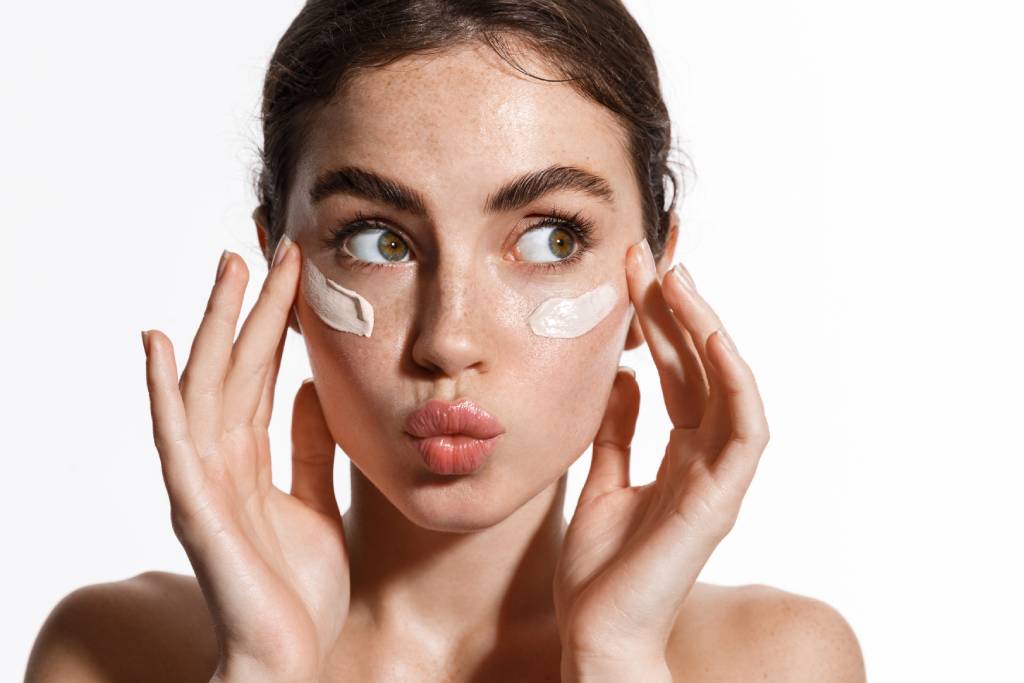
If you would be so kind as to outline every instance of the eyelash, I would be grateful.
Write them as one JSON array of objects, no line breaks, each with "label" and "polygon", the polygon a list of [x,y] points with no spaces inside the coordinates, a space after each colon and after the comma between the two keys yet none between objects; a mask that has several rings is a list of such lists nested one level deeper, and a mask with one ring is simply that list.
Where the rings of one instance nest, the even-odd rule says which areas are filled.
[{"label": "eyelash", "polygon": [[[596,244],[594,223],[579,212],[572,214],[553,208],[542,218],[532,225],[520,235],[542,226],[555,226],[569,231],[577,239],[578,248],[567,258],[550,262],[531,263],[529,267],[550,272],[562,268],[568,267],[577,262],[588,252],[592,250]],[[347,261],[355,268],[367,268],[394,267],[387,264],[363,261],[347,254],[341,249],[348,237],[368,228],[386,229],[400,235],[384,222],[357,211],[355,219],[348,223],[331,229],[331,236],[323,240],[324,246],[344,255]]]}]

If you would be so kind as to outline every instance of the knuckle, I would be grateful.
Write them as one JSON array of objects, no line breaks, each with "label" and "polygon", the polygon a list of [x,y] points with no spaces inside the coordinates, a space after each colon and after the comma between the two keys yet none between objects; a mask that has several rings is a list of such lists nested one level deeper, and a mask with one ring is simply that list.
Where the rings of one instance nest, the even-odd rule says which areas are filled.
[{"label": "knuckle", "polygon": [[186,366],[181,375],[178,382],[178,387],[179,393],[183,396],[187,394],[190,385],[192,381],[191,375],[192,371],[190,366]]},{"label": "knuckle", "polygon": [[210,318],[218,309],[218,304],[216,295],[212,295],[208,300],[203,314],[203,319],[204,321]]},{"label": "knuckle", "polygon": [[757,433],[758,441],[762,446],[767,445],[770,439],[770,430],[767,421],[763,419],[758,424],[756,432]]},{"label": "knuckle", "polygon": [[[218,399],[221,388],[219,384],[212,384],[207,380],[198,380],[192,376],[190,372],[186,370],[187,376],[185,373],[179,383],[179,390],[183,398],[194,400],[208,401]],[[188,411],[189,401],[185,401],[185,406],[186,412]]]},{"label": "knuckle", "polygon": [[203,318],[200,323],[200,329],[212,327],[217,328],[234,329],[234,320],[236,316],[236,311],[230,304],[217,301],[211,299],[204,313]]},{"label": "knuckle", "polygon": [[264,304],[276,315],[280,317],[285,317],[289,312],[291,303],[286,301],[283,292],[278,290],[283,289],[280,287],[271,287],[264,291],[265,299]]},{"label": "knuckle", "polygon": [[276,292],[272,286],[266,283],[259,295],[250,315],[250,318],[254,316],[262,317],[266,316],[280,318],[286,318],[290,311],[291,302],[283,301],[284,297]]},{"label": "knuckle", "polygon": [[769,442],[770,434],[766,423],[761,422],[746,429],[736,432],[732,436],[732,440],[742,444],[761,448],[765,447]]},{"label": "knuckle", "polygon": [[176,501],[172,500],[170,512],[171,527],[177,539],[187,548],[194,548],[198,546],[205,526],[209,526],[209,515],[191,500],[183,501]]},{"label": "knuckle", "polygon": [[170,434],[158,426],[154,425],[153,433],[154,443],[161,456],[170,455],[178,449],[186,448],[191,446],[191,440],[186,434],[180,433],[174,433]]},{"label": "knuckle", "polygon": [[601,438],[593,443],[594,448],[612,451],[619,453],[627,454],[631,451],[631,446],[610,438]]},{"label": "knuckle", "polygon": [[172,504],[170,514],[171,527],[177,539],[183,544],[188,545],[192,540],[192,527],[191,516],[182,510],[182,506],[178,505]]},{"label": "knuckle", "polygon": [[738,518],[738,514],[736,511],[731,514],[723,515],[718,531],[721,537],[723,538],[729,534],[735,527]]}]

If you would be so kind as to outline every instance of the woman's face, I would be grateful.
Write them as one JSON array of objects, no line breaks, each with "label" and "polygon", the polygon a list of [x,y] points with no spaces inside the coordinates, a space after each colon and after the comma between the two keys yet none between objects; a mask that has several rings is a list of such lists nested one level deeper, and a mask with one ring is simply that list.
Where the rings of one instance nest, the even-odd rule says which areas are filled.
[{"label": "woman's face", "polygon": [[[301,286],[295,307],[328,426],[340,446],[364,475],[414,523],[437,530],[472,530],[498,523],[559,478],[591,442],[601,420],[632,315],[624,272],[625,251],[643,237],[640,199],[630,167],[625,135],[608,111],[563,84],[543,82],[518,73],[484,45],[472,45],[363,72],[312,121],[288,204],[287,232],[325,278],[361,295],[374,309],[370,336],[333,329],[318,315]],[[467,396],[499,419],[505,430],[483,466],[469,475],[448,476],[432,473],[404,433],[406,416],[430,399],[453,400]],[[548,299],[576,297],[607,283],[614,291],[609,310],[589,329],[555,337],[530,323],[532,314]],[[573,167],[598,177],[534,195],[536,181],[511,194],[498,192],[512,180],[553,167]],[[358,169],[364,174],[354,183],[333,183],[337,190],[311,197],[318,181],[341,169]],[[422,206],[392,190],[374,199],[368,173],[407,188]],[[592,225],[589,241],[551,218],[553,211]],[[334,232],[363,218],[355,233],[332,241]],[[525,61],[531,73],[555,77],[538,62]]]}]

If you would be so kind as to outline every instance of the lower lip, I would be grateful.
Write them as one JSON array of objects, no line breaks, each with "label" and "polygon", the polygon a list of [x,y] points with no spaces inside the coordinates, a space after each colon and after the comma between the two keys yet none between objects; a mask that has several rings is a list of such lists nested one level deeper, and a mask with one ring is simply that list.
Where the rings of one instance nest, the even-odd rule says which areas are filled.
[{"label": "lower lip", "polygon": [[500,435],[485,439],[478,439],[462,434],[450,434],[423,438],[411,437],[425,464],[434,473],[444,475],[458,475],[471,473],[479,469],[495,446]]}]

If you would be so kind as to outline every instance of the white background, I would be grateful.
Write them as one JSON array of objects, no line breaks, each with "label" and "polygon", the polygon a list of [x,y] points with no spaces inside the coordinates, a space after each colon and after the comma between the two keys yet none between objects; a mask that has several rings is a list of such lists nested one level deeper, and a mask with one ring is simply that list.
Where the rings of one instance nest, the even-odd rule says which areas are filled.
[{"label": "white background", "polygon": [[[871,681],[1021,681],[1021,500],[1021,277],[1024,157],[1021,21],[1010,2],[825,2],[810,0],[630,1],[655,47],[680,144],[697,169],[680,209],[684,233],[678,252],[757,373],[773,435],[736,526],[707,564],[700,580],[725,584],[764,583],[824,600],[840,610],[859,634]],[[0,9],[0,215],[4,223],[2,433],[0,680],[19,680],[35,633],[60,597],[83,584],[123,579],[148,569],[191,572],[173,533],[151,429],[139,330],[157,327],[173,338],[182,368],[223,248],[243,254],[253,272],[246,312],[265,273],[250,219],[259,91],[266,62],[300,2],[72,2],[65,0]],[[645,347],[623,358],[638,370],[644,396],[633,465],[638,484],[653,478],[669,428],[653,364]],[[290,395],[309,371],[300,337],[290,336],[274,425],[275,482],[287,489]],[[589,452],[570,470],[569,515],[589,464]],[[347,507],[348,460],[340,456],[337,475],[342,507]]]}]

